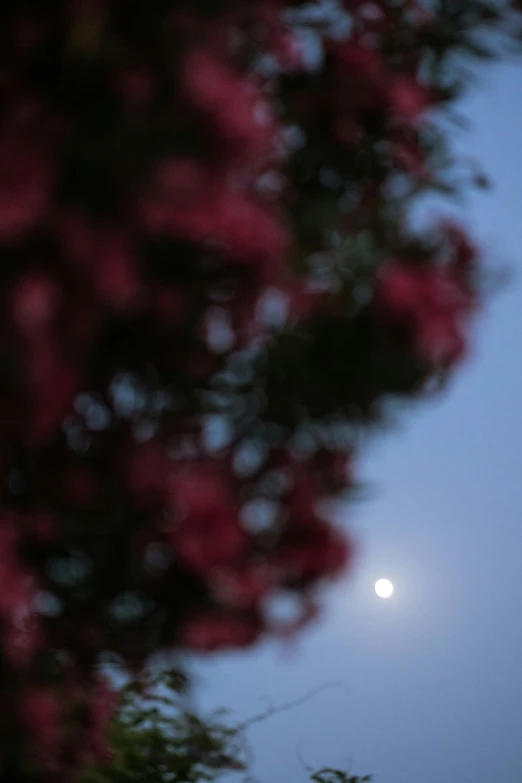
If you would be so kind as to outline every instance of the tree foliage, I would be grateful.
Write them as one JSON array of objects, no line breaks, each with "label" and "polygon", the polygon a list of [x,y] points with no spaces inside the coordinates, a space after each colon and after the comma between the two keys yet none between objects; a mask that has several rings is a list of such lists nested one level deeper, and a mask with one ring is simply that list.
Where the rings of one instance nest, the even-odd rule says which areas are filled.
[{"label": "tree foliage", "polygon": [[112,753],[109,762],[93,766],[84,773],[81,783],[187,783],[216,780],[224,771],[246,770],[245,740],[240,731],[220,712],[204,720],[192,710],[180,691],[179,673],[162,671],[153,677],[149,672],[146,680],[132,681],[120,691],[117,710],[108,734],[108,743]]},{"label": "tree foliage", "polygon": [[[0,6],[0,411],[0,694],[0,759],[6,779],[64,781],[91,759],[102,757],[113,707],[110,690],[95,672],[107,658],[138,670],[152,653],[175,648],[204,650],[252,645],[260,636],[292,634],[316,614],[315,586],[350,565],[354,550],[350,538],[332,523],[331,502],[356,490],[356,457],[362,434],[382,423],[395,403],[420,399],[445,379],[465,354],[469,323],[481,300],[479,255],[463,228],[444,220],[420,232],[412,216],[424,195],[459,191],[463,174],[453,157],[447,125],[473,58],[496,55],[519,37],[520,15],[511,3],[458,0],[324,0],[313,2],[225,0],[4,0]],[[292,611],[277,609],[283,597]]]},{"label": "tree foliage", "polygon": [[[111,756],[109,762],[92,766],[82,776],[81,783],[195,783],[199,781],[214,781],[224,773],[238,772],[242,779],[254,782],[251,769],[251,754],[245,731],[250,722],[235,724],[225,711],[218,711],[204,720],[196,714],[187,698],[186,683],[177,670],[160,670],[154,675],[149,671],[144,679],[134,680],[120,690],[117,710],[108,734]],[[359,778],[339,769],[325,768],[315,771],[306,768],[309,780],[318,783],[366,783],[371,777]],[[270,716],[256,716],[256,722]]]}]

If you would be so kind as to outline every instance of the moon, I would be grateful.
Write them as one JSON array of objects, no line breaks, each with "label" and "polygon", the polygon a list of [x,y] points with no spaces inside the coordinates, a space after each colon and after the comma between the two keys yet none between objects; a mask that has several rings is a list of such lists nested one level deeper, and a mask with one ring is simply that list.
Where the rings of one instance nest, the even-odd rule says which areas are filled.
[{"label": "moon", "polygon": [[392,594],[394,590],[393,585],[390,580],[382,578],[378,580],[375,584],[375,591],[377,595],[381,598],[389,598]]}]

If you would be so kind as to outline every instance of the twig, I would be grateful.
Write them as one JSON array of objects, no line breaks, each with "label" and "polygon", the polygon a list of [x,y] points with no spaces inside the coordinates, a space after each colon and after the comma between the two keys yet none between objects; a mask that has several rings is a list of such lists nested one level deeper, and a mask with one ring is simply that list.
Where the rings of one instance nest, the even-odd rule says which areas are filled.
[{"label": "twig", "polygon": [[351,692],[348,686],[343,682],[335,681],[317,687],[303,696],[279,706],[272,706],[263,712],[256,715],[237,725],[236,727],[237,731],[244,731],[257,723],[261,722],[274,715],[289,711],[307,702],[323,691],[335,687],[344,689]]}]

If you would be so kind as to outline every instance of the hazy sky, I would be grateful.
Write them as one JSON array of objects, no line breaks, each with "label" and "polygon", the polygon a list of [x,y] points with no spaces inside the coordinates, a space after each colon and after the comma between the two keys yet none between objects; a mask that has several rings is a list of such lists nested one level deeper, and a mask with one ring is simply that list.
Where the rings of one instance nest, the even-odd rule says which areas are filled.
[{"label": "hazy sky", "polygon": [[[355,573],[329,595],[324,622],[306,633],[292,655],[271,644],[250,653],[214,659],[196,668],[202,679],[202,704],[230,706],[240,718],[263,711],[267,699],[275,705],[290,701],[323,684],[336,680],[345,686],[325,691],[293,711],[274,716],[249,732],[256,758],[253,770],[262,783],[304,783],[306,776],[299,754],[312,766],[350,764],[357,774],[374,773],[378,783],[516,783],[522,782],[522,484],[519,477],[522,452],[522,350],[522,279],[515,279],[506,291],[492,301],[477,336],[475,356],[444,401],[409,413],[402,429],[373,444],[362,463],[362,475],[374,484],[373,498],[347,512],[346,523],[357,533],[362,549]],[[464,143],[483,162],[497,185],[493,193],[473,197],[466,213],[492,258],[522,269],[522,110],[520,106],[521,67],[496,69],[465,109],[477,126]],[[376,598],[372,584],[382,575],[393,580],[397,593],[388,601]]]}]

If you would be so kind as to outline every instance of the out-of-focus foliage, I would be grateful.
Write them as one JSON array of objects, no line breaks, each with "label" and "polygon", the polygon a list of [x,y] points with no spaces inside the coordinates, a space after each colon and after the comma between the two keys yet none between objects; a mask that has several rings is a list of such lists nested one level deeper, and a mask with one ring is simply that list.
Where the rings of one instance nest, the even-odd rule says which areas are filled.
[{"label": "out-of-focus foliage", "polygon": [[[82,776],[81,783],[192,783],[216,780],[225,773],[237,772],[240,780],[255,781],[250,770],[251,754],[243,725],[234,725],[225,711],[218,711],[208,719],[197,717],[186,698],[185,683],[177,671],[163,671],[154,677],[149,674],[146,679],[131,682],[120,691],[118,709],[109,731],[108,739],[111,755],[109,762],[91,767]],[[318,783],[364,783],[371,780],[370,776],[362,778],[331,768],[324,768],[315,772],[308,770],[309,780]]]},{"label": "out-of-focus foliage", "polygon": [[451,195],[485,179],[453,158],[451,120],[477,57],[495,57],[520,40],[520,15],[516,4],[453,0],[259,0],[4,0],[0,5],[0,774],[6,780],[68,782],[79,768],[105,756],[105,737],[114,706],[110,688],[95,673],[108,660],[138,671],[153,654],[177,648],[204,651],[253,645],[260,637],[291,635],[315,616],[317,585],[348,568],[354,555],[350,537],[333,523],[332,502],[353,497],[357,487],[357,452],[367,431],[384,425],[391,410],[425,397],[443,384],[466,355],[470,323],[482,300],[480,255],[463,228],[443,219],[420,231],[414,217],[425,195]]},{"label": "out-of-focus foliage", "polygon": [[240,730],[233,726],[221,712],[203,720],[190,710],[180,690],[179,673],[163,672],[159,675],[128,684],[119,694],[119,706],[107,736],[111,755],[109,762],[91,768],[84,773],[81,783],[186,783],[215,780],[225,771],[246,770],[246,745]]}]

